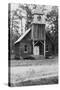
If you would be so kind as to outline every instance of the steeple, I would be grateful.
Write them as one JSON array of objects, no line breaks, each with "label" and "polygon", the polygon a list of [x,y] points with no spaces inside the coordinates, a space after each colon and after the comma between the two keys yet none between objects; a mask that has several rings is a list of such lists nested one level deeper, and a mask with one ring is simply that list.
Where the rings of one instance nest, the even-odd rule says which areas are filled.
[{"label": "steeple", "polygon": [[37,24],[45,24],[45,16],[42,10],[38,5],[35,10],[34,8],[33,12],[32,10],[32,15],[33,19],[32,24],[34,23]]}]

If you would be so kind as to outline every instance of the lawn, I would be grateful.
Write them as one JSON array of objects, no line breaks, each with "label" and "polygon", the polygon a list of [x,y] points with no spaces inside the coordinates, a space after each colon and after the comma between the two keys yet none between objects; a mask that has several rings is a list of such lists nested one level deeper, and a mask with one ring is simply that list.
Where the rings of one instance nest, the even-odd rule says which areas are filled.
[{"label": "lawn", "polygon": [[11,64],[9,65],[14,66],[28,66],[37,65],[41,65],[46,64],[44,65],[49,64],[53,64],[58,63],[58,58],[56,57],[52,59],[47,59],[35,60],[11,60]]},{"label": "lawn", "polygon": [[10,73],[11,85],[12,86],[26,86],[29,85],[27,86],[32,85],[37,85],[52,84],[57,84],[58,82],[58,58],[53,58],[55,59],[51,59],[37,60],[15,60],[11,61]]}]

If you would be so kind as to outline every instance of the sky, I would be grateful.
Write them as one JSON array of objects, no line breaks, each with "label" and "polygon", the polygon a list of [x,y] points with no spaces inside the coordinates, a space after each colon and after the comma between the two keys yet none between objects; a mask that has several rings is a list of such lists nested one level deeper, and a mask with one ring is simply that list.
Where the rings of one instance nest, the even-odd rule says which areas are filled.
[{"label": "sky", "polygon": [[[17,3],[11,3],[11,10],[16,10],[18,8],[19,4]],[[52,6],[46,5],[46,9],[49,11],[50,11]],[[31,4],[30,7],[31,9]]]}]

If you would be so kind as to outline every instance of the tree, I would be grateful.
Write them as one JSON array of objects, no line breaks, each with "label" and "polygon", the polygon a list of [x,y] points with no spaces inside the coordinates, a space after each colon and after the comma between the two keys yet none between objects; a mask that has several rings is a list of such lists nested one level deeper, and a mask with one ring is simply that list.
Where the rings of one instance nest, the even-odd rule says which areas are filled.
[{"label": "tree", "polygon": [[28,29],[30,27],[32,19],[32,14],[30,6],[30,4],[23,4],[25,5],[20,5],[20,7],[24,9],[26,11],[27,15],[27,16],[26,29]]},{"label": "tree", "polygon": [[10,59],[12,54],[13,54],[14,50],[14,42],[20,37],[19,28],[19,21],[18,23],[17,19],[21,19],[21,17],[19,15],[18,17],[17,10],[18,9],[11,11],[11,4],[9,5],[10,7],[9,6],[8,17],[8,23],[9,35],[9,43],[10,51],[9,49],[10,55]]},{"label": "tree", "polygon": [[17,10],[13,11],[12,22],[12,28],[14,33],[19,37],[20,36],[19,29],[19,22],[22,18],[23,17],[19,14],[17,13],[20,13],[19,9],[15,9]]},{"label": "tree", "polygon": [[51,11],[47,14],[47,20],[49,24],[50,27],[51,25],[50,29],[49,33],[51,34],[49,34],[51,39],[54,46],[54,51],[56,55],[58,52],[58,10],[57,6],[53,6]]},{"label": "tree", "polygon": [[31,27],[31,23],[33,18],[32,15],[32,10],[35,9],[36,9],[36,5],[34,4],[26,4],[22,5],[24,4],[21,5],[20,3],[19,8],[21,8],[26,11],[27,15],[26,21],[27,19],[26,26],[26,30]]}]

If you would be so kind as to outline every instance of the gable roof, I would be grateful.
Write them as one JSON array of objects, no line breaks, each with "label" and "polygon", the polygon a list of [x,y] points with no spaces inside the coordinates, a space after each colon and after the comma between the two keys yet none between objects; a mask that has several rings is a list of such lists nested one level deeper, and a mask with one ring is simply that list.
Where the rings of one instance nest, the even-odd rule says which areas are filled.
[{"label": "gable roof", "polygon": [[25,30],[27,31],[16,41],[13,43],[15,44],[21,41],[31,30],[31,28],[27,29],[29,30]]}]

